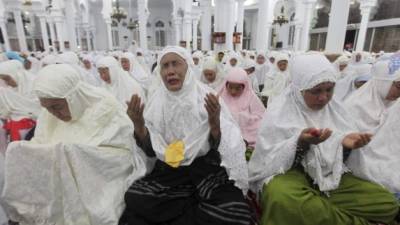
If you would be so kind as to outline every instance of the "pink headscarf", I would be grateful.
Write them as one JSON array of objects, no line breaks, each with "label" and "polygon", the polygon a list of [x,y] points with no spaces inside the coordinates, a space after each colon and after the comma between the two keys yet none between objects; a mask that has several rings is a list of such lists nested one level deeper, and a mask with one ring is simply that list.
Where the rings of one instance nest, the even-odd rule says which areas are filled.
[{"label": "pink headscarf", "polygon": [[[257,132],[265,111],[263,104],[253,91],[250,85],[250,80],[245,71],[241,68],[232,68],[228,73],[219,94],[223,99],[228,106],[234,118],[238,123],[242,132],[243,138],[248,142],[250,146],[254,146],[257,136]],[[244,88],[243,92],[240,96],[236,97],[231,96],[228,91],[226,87],[227,83],[234,83],[243,84]]]}]

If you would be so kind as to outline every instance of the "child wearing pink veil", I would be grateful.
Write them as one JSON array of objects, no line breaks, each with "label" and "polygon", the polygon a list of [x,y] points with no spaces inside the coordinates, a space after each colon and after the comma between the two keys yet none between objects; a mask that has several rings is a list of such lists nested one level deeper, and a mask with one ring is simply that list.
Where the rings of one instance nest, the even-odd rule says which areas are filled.
[{"label": "child wearing pink veil", "polygon": [[250,148],[254,148],[257,136],[257,132],[265,111],[265,109],[260,99],[256,95],[251,87],[249,78],[247,75],[246,71],[241,68],[234,68],[229,70],[221,89],[219,92],[220,96],[228,106],[234,118],[239,125],[244,139],[249,149]]}]

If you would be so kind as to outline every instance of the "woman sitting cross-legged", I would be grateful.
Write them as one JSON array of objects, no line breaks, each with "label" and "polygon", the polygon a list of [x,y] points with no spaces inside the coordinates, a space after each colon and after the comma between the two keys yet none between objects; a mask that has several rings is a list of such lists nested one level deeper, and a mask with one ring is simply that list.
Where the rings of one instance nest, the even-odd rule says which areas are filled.
[{"label": "woman sitting cross-legged", "polygon": [[336,100],[332,99],[335,83],[333,67],[322,54],[296,55],[292,62],[293,83],[284,93],[275,99],[269,107],[260,128],[255,150],[249,164],[250,187],[255,191],[261,192],[263,212],[262,224],[296,225],[314,225],[321,224],[328,225],[349,224],[392,223],[399,209],[398,204],[392,194],[383,187],[358,178],[352,175],[344,164],[346,157],[354,151],[362,151],[361,147],[365,146],[371,139],[371,135],[358,132],[353,120]]},{"label": "woman sitting cross-legged", "polygon": [[238,127],[229,112],[227,107],[216,97],[215,92],[196,79],[193,74],[193,62],[189,53],[181,47],[166,47],[159,56],[158,73],[162,80],[161,86],[148,101],[145,107],[138,96],[133,96],[128,108],[128,112],[135,126],[135,138],[139,146],[147,156],[148,164],[154,163],[149,169],[150,173],[143,178],[133,183],[125,195],[126,209],[120,224],[139,225],[157,225],[161,224],[176,225],[222,225],[249,224],[250,218],[249,209],[243,195],[248,190],[245,156],[245,146]]}]

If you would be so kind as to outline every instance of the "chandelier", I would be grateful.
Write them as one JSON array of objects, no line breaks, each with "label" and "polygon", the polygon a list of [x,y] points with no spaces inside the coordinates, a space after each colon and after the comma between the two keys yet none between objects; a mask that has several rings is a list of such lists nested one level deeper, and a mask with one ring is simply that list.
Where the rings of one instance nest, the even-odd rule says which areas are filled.
[{"label": "chandelier", "polygon": [[132,18],[130,18],[130,20],[127,26],[128,29],[132,31],[133,29],[137,29],[139,25],[137,20],[135,21],[134,22]]},{"label": "chandelier", "polygon": [[126,19],[127,18],[127,14],[126,13],[123,9],[119,7],[119,0],[116,0],[116,7],[113,7],[112,13],[111,14],[111,18],[117,20],[119,24],[119,22],[123,19]]},{"label": "chandelier", "polygon": [[32,1],[30,0],[25,0],[22,5],[27,6],[32,6]]},{"label": "chandelier", "polygon": [[282,5],[281,11],[281,15],[277,16],[274,20],[273,23],[275,26],[275,24],[279,24],[279,26],[283,26],[282,25],[287,23],[289,22],[285,15],[284,14],[284,8]]}]

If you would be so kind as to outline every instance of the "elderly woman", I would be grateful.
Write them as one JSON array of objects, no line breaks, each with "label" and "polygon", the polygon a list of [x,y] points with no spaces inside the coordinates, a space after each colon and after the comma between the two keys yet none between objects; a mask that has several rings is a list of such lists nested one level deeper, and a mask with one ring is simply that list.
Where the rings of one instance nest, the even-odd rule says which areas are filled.
[{"label": "elderly woman", "polygon": [[205,60],[205,61],[203,65],[203,69],[202,71],[200,80],[211,88],[217,91],[220,89],[224,79],[222,75],[219,71],[217,62],[212,58],[210,57]]},{"label": "elderly woman", "polygon": [[275,64],[275,68],[270,70],[267,74],[264,83],[264,88],[261,94],[263,96],[268,97],[268,104],[272,101],[273,97],[275,97],[281,94],[287,86],[289,86],[291,79],[288,66],[289,60],[289,58],[287,54],[281,53],[276,53],[274,56]]},{"label": "elderly woman", "polygon": [[354,117],[357,118],[356,122],[361,131],[368,132],[373,132],[379,125],[383,116],[388,109],[400,96],[400,69],[398,73],[390,74],[389,69],[388,61],[383,61],[375,64],[372,70],[372,74],[373,78],[355,92],[348,98],[344,102],[345,107],[349,110]]},{"label": "elderly woman", "polygon": [[5,204],[8,214],[12,220],[24,224],[117,225],[121,214],[124,209],[123,195],[132,181],[145,174],[143,162],[134,151],[132,135],[134,129],[122,106],[107,92],[82,82],[77,72],[69,65],[62,64],[47,66],[39,72],[34,88],[44,109],[37,122],[38,126],[34,138],[29,142],[15,142],[9,145],[6,155],[5,185],[1,196]]},{"label": "elderly woman", "polygon": [[228,73],[222,88],[219,93],[221,97],[227,105],[234,118],[239,125],[244,139],[250,148],[254,148],[256,142],[257,132],[265,111],[263,104],[252,89],[251,85],[250,80],[245,70],[238,68],[234,68],[236,69],[231,69]]},{"label": "elderly woman", "polygon": [[149,76],[145,70],[143,69],[141,64],[136,60],[134,55],[130,52],[126,52],[121,55],[120,60],[123,70],[127,71],[132,78],[139,84],[143,90],[147,90],[150,84],[150,80]]},{"label": "elderly woman", "polygon": [[273,101],[267,111],[260,128],[255,150],[249,164],[250,185],[254,191],[261,192],[263,209],[262,224],[297,224],[301,225],[318,224],[330,225],[349,224],[392,223],[398,211],[398,205],[393,195],[381,186],[362,180],[353,176],[344,165],[347,156],[365,145],[370,141],[371,135],[358,132],[353,120],[342,106],[332,98],[335,84],[335,73],[331,64],[323,55],[315,54],[295,56],[292,62],[293,83],[283,94]]},{"label": "elderly woman", "polygon": [[143,98],[145,95],[143,90],[137,82],[130,76],[128,72],[123,70],[118,62],[115,58],[111,56],[106,57],[102,58],[96,63],[100,76],[103,81],[101,87],[107,90],[114,95],[116,99],[125,105],[126,102],[130,100],[132,95],[137,94]]},{"label": "elderly woman", "polygon": [[[345,101],[363,85],[368,81],[371,79],[371,67],[373,67],[369,64],[359,65],[355,70],[351,70],[352,72],[348,74],[343,78],[337,81],[335,85],[335,92],[333,97],[340,102],[344,102]],[[337,74],[340,73],[337,70]]]},{"label": "elderly woman", "polygon": [[173,224],[177,225],[205,224],[248,224],[250,219],[248,207],[242,194],[247,191],[247,173],[244,153],[245,147],[238,127],[225,106],[218,99],[213,91],[196,80],[193,74],[193,62],[189,53],[181,47],[166,47],[159,56],[158,66],[160,65],[157,76],[161,76],[162,84],[145,107],[137,96],[133,97],[128,109],[128,113],[135,125],[135,138],[139,146],[153,164],[150,174],[132,184],[125,197],[127,208],[123,220],[132,225]]},{"label": "elderly woman", "polygon": [[10,140],[15,141],[20,140],[25,138],[30,130],[35,126],[35,121],[40,111],[40,106],[36,96],[32,93],[32,85],[33,79],[27,73],[23,67],[22,63],[16,60],[11,60],[0,63],[0,79],[4,86],[0,88],[0,119],[4,120],[4,125],[2,126],[10,135]]}]

